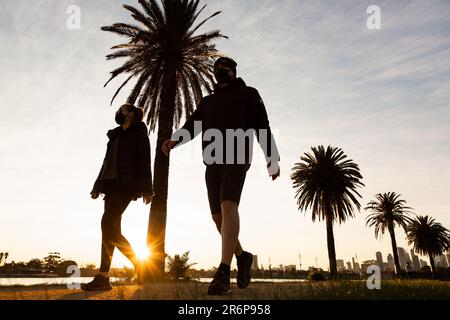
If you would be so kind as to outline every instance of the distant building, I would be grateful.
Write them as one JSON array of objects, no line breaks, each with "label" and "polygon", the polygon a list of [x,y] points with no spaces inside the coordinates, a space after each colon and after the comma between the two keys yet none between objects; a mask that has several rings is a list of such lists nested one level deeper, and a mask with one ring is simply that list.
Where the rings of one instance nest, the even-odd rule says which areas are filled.
[{"label": "distant building", "polygon": [[420,264],[421,268],[428,266],[427,262],[421,259],[420,260]]},{"label": "distant building", "polygon": [[383,263],[382,254],[381,252],[376,252],[376,258],[377,264],[381,267]]},{"label": "distant building", "polygon": [[252,270],[256,270],[260,269],[258,267],[258,257],[257,255],[253,255],[253,262],[251,268]]},{"label": "distant building", "polygon": [[392,255],[393,254],[388,254],[387,259],[387,271],[394,272],[395,270],[395,264],[394,259]]},{"label": "distant building", "polygon": [[412,261],[412,267],[413,271],[417,271],[420,270],[420,263],[418,255],[417,256],[412,248],[410,251],[410,253]]},{"label": "distant building", "polygon": [[410,262],[411,264],[411,260],[409,256],[409,255],[405,249],[401,247],[398,247],[397,249],[399,258],[400,268],[403,270],[405,270],[407,262]]},{"label": "distant building", "polygon": [[352,257],[353,269],[354,272],[360,272],[361,270],[358,262],[356,262],[354,257]]},{"label": "distant building", "polygon": [[287,274],[291,273],[295,274],[296,270],[296,265],[287,265],[289,266],[285,266],[285,273]]},{"label": "distant building", "polygon": [[351,262],[346,262],[348,272],[349,271],[353,271],[352,265]]},{"label": "distant building", "polygon": [[442,257],[442,263],[443,263],[445,268],[446,268],[450,267],[450,263],[449,263],[445,254],[443,254]]},{"label": "distant building", "polygon": [[361,272],[366,273],[368,267],[372,265],[378,265],[377,261],[375,260],[366,260],[368,261],[364,261],[361,265]]},{"label": "distant building", "polygon": [[340,259],[337,259],[336,262],[338,271],[344,271],[345,269],[345,267],[344,260]]},{"label": "distant building", "polygon": [[439,255],[441,256],[437,256],[436,259],[440,264],[441,266],[439,267],[445,268],[449,267],[446,256],[444,255]]}]

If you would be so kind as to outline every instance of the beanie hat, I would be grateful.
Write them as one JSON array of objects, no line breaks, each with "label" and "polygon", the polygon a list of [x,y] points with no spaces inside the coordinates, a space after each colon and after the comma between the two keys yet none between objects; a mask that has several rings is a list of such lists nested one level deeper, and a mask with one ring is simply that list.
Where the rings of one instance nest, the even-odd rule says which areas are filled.
[{"label": "beanie hat", "polygon": [[214,64],[214,69],[216,69],[219,63],[223,64],[227,66],[233,70],[236,75],[236,72],[237,64],[232,58],[226,57],[221,57],[217,59]]}]

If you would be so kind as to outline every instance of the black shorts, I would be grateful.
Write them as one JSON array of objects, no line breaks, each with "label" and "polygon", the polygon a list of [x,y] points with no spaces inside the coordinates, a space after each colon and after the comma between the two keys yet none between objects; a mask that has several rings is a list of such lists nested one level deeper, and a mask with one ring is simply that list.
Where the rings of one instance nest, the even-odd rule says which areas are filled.
[{"label": "black shorts", "polygon": [[211,214],[221,214],[221,203],[226,200],[233,201],[239,203],[247,172],[250,167],[250,164],[234,165],[216,165],[208,165],[206,169],[205,176],[208,194],[208,198],[210,206]]}]

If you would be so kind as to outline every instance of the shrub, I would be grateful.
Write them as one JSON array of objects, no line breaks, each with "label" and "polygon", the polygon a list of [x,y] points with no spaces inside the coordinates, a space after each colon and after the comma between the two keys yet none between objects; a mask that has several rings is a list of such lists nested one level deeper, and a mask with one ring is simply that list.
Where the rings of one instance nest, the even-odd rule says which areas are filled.
[{"label": "shrub", "polygon": [[327,276],[326,276],[325,272],[324,272],[320,269],[314,269],[310,271],[309,270],[307,277],[308,280],[313,281],[322,281],[327,280]]},{"label": "shrub", "polygon": [[191,263],[193,264],[188,263],[189,259],[189,250],[182,255],[176,254],[173,257],[169,255],[167,257],[167,265],[169,273],[176,280],[182,279],[187,280],[191,279],[190,278],[190,274],[189,276],[188,272],[190,268],[191,267],[197,263]]}]

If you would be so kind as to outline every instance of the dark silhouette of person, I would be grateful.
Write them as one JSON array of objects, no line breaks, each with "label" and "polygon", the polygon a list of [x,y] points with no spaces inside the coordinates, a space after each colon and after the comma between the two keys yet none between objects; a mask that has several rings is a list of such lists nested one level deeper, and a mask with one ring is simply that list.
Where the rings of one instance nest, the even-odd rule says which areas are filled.
[{"label": "dark silhouette of person", "polygon": [[110,269],[113,253],[116,247],[133,263],[137,276],[140,277],[140,262],[127,239],[121,234],[121,218],[129,203],[142,197],[145,204],[149,204],[153,198],[152,182],[150,146],[147,127],[143,121],[143,110],[130,104],[124,104],[116,113],[115,119],[119,126],[107,132],[109,140],[103,164],[91,192],[92,199],[97,199],[100,194],[104,194],[104,211],[101,223],[102,234],[101,257],[101,263],[99,272],[90,283],[80,285],[84,291],[100,291],[112,289],[108,274]]},{"label": "dark silhouette of person", "polygon": [[[264,152],[268,166],[270,177],[274,180],[280,175],[278,151],[270,128],[267,113],[263,102],[257,90],[246,85],[242,78],[237,78],[237,64],[233,59],[226,57],[221,57],[214,63],[214,73],[217,83],[213,94],[205,97],[201,100],[197,108],[179,131],[175,132],[171,139],[165,141],[162,147],[163,152],[168,155],[171,149],[193,139],[199,132],[196,128],[196,122],[201,122],[203,157],[206,167],[205,176],[212,219],[222,237],[222,254],[221,263],[213,279],[208,288],[208,294],[215,295],[225,295],[231,293],[230,279],[230,267],[234,253],[237,260],[238,271],[237,276],[237,284],[239,288],[246,288],[251,280],[251,267],[253,260],[253,256],[250,252],[244,251],[238,238],[240,225],[238,207],[247,172],[250,167],[253,137],[255,133],[260,145]],[[216,144],[220,140],[223,144],[210,153],[212,144]],[[211,133],[220,133],[221,137],[210,138]],[[232,131],[238,137],[228,135]],[[189,137],[184,139],[186,132]],[[251,135],[246,134],[250,129]],[[242,143],[236,142],[237,138]]]}]

